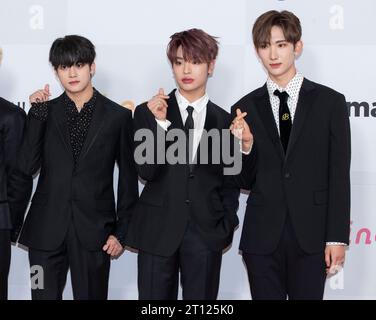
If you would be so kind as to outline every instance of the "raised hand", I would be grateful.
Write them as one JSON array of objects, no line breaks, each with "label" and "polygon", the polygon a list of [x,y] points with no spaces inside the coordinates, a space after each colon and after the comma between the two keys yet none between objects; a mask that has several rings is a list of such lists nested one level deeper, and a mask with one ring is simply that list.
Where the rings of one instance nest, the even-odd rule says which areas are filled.
[{"label": "raised hand", "polygon": [[45,89],[41,89],[35,92],[31,95],[29,97],[29,102],[32,103],[40,103],[48,101],[51,94],[50,93],[49,86],[47,83],[44,88]]},{"label": "raised hand", "polygon": [[160,88],[158,94],[154,96],[151,100],[148,101],[147,105],[149,109],[153,114],[156,119],[161,120],[166,120],[167,108],[168,106],[166,100],[169,99],[169,95],[165,95],[163,88]]},{"label": "raised hand", "polygon": [[231,133],[240,140],[241,140],[242,144],[242,151],[247,152],[249,151],[252,146],[253,142],[253,135],[248,124],[247,123],[244,119],[247,114],[246,112],[243,112],[243,114],[239,108],[236,109],[236,114],[237,114],[230,127]]}]

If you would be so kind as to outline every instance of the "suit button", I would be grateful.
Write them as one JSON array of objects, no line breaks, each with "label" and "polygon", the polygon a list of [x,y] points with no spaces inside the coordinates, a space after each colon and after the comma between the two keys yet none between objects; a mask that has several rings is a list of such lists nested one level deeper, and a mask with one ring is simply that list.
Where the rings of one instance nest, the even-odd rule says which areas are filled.
[{"label": "suit button", "polygon": [[185,202],[188,206],[189,205],[191,201],[188,199],[186,199]]},{"label": "suit button", "polygon": [[189,177],[191,179],[192,179],[196,176],[194,174],[190,174]]},{"label": "suit button", "polygon": [[287,172],[287,174],[286,172],[284,176],[287,180],[288,179],[291,177],[291,174]]}]

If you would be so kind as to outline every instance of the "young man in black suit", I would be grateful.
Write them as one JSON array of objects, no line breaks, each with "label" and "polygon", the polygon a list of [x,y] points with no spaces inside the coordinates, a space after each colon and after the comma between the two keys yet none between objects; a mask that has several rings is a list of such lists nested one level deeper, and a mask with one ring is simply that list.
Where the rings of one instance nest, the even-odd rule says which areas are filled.
[{"label": "young man in black suit", "polygon": [[[152,144],[146,147],[152,155],[152,160],[143,164],[136,152],[136,161],[139,174],[146,184],[134,211],[125,243],[139,250],[138,259],[138,286],[140,299],[177,299],[180,271],[183,299],[216,299],[219,285],[222,250],[231,244],[234,229],[238,223],[236,213],[237,207],[238,189],[229,184],[229,178],[223,174],[226,164],[222,159],[216,163],[211,156],[211,151],[220,155],[220,144],[216,144],[211,140],[206,144],[207,148],[202,149],[205,133],[217,129],[219,141],[225,139],[222,129],[227,131],[230,144],[231,135],[228,129],[231,121],[230,114],[210,101],[206,91],[207,78],[212,75],[218,50],[217,40],[200,29],[191,29],[173,35],[167,49],[167,53],[178,88],[166,96],[161,88],[159,93],[148,102],[137,107],[134,116],[134,124],[137,136],[139,130],[148,130],[153,133],[155,151]],[[164,145],[165,141],[173,132],[182,134],[166,146],[179,145],[184,147],[177,152],[184,160],[177,163],[170,162],[168,148]],[[186,148],[187,137],[192,131],[190,147]],[[209,154],[208,161],[202,161],[204,153]],[[136,151],[143,142],[138,141]],[[159,162],[158,156],[162,156],[163,161]],[[160,133],[163,138],[158,140]]]},{"label": "young man in black suit", "polygon": [[[30,266],[42,266],[44,275],[44,288],[32,288],[32,299],[61,299],[68,269],[70,269],[74,299],[107,299],[110,258],[121,254],[125,235],[131,210],[138,197],[138,179],[133,157],[133,132],[131,112],[103,96],[92,85],[92,80],[95,70],[95,48],[89,40],[81,36],[71,35],[55,40],[50,51],[50,61],[65,91],[59,98],[48,101],[50,94],[48,85],[30,96],[31,108],[29,112],[25,136],[21,150],[21,166],[25,173],[34,174],[40,169],[38,184],[19,242],[29,247]],[[115,200],[113,186],[113,173],[116,162],[119,168],[117,206],[115,209]]]},{"label": "young man in black suit", "polygon": [[2,98],[0,98],[0,300],[6,300],[8,291],[8,276],[11,258],[11,241],[16,242],[22,226],[25,211],[30,197],[32,186],[32,177],[22,174],[17,167],[17,157],[23,134],[24,126],[26,115],[23,110]]},{"label": "young man in black suit", "polygon": [[302,51],[300,20],[292,13],[287,11],[269,11],[259,17],[253,26],[253,40],[258,56],[268,73],[268,79],[265,85],[242,98],[232,108],[234,119],[231,129],[242,141],[243,163],[242,172],[237,178],[240,187],[251,191],[247,203],[240,246],[248,272],[252,298],[258,299],[323,299],[326,272],[334,272],[344,264],[345,250],[349,240],[350,206],[350,127],[345,99],[343,95],[329,88],[306,79],[296,70],[295,61]]}]

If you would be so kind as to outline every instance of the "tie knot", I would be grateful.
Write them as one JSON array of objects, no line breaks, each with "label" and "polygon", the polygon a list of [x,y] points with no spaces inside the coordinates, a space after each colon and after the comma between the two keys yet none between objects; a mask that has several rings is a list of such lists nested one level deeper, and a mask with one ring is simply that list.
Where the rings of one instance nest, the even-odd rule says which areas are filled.
[{"label": "tie knot", "polygon": [[282,91],[282,92],[278,90],[275,90],[274,93],[274,95],[278,96],[280,100],[281,103],[286,103],[289,96],[287,92],[286,91]]},{"label": "tie knot", "polygon": [[186,109],[188,113],[189,116],[192,116],[194,109],[192,106],[188,106]]}]

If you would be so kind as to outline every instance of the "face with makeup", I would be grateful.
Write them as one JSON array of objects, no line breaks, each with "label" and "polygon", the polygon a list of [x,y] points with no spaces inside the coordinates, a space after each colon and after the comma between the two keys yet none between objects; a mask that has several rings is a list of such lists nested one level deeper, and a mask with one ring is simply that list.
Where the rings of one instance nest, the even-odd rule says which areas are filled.
[{"label": "face with makeup", "polygon": [[282,29],[278,26],[273,26],[271,30],[270,39],[269,43],[262,43],[258,49],[257,47],[257,53],[270,78],[275,82],[282,85],[286,85],[294,76],[296,73],[295,60],[301,53],[303,45],[301,41],[298,41],[295,45],[292,43],[286,40]]},{"label": "face with makeup", "polygon": [[79,94],[84,92],[91,88],[92,88],[91,79],[95,71],[95,63],[90,64],[92,65],[77,62],[79,63],[74,64],[70,66],[61,65],[56,68],[56,73],[62,85],[67,93],[75,94]]},{"label": "face with makeup", "polygon": [[206,90],[206,86],[208,78],[214,71],[215,61],[211,61],[209,64],[205,62],[201,63],[194,61],[188,61],[184,60],[182,47],[180,46],[177,51],[175,60],[173,62],[172,67],[175,80],[179,89],[180,93],[188,99],[197,99],[201,97],[205,94]]}]

